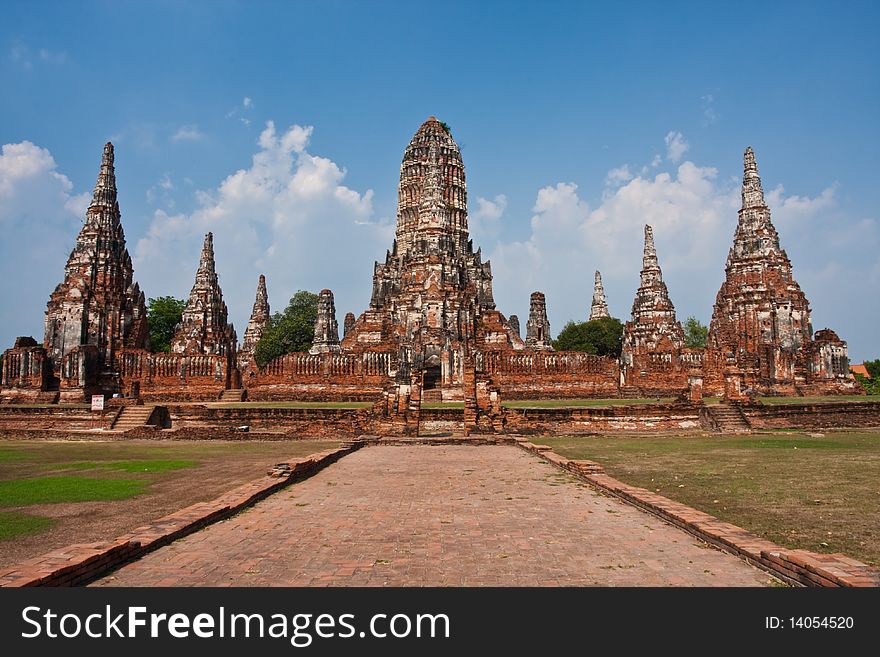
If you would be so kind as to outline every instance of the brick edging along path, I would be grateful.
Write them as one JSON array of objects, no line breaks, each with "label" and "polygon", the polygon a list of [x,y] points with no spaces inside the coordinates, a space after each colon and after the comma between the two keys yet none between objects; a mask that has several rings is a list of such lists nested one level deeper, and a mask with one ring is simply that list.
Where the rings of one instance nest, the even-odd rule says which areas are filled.
[{"label": "brick edging along path", "polygon": [[515,438],[518,446],[571,473],[597,488],[650,513],[725,551],[740,557],[789,583],[815,587],[880,587],[880,572],[863,563],[842,554],[819,554],[804,550],[794,550],[781,547],[742,528],[642,488],[628,485],[605,474],[602,465],[588,460],[570,460],[555,453],[550,446],[533,444],[524,438]]},{"label": "brick edging along path", "polygon": [[76,544],[33,558],[6,570],[0,571],[0,587],[72,586],[85,584],[128,562],[135,560],[156,549],[212,523],[235,514],[294,482],[308,477],[364,445],[364,441],[352,441],[336,449],[317,453],[295,460],[278,464],[264,477],[244,484],[211,501],[195,504],[135,529],[130,533],[112,540],[88,544]]}]

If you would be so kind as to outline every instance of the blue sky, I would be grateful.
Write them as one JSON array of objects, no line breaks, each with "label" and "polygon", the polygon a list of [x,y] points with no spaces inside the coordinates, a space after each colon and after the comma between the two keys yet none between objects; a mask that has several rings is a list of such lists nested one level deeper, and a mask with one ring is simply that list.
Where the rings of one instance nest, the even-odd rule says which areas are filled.
[{"label": "blue sky", "polygon": [[43,311],[79,228],[105,140],[116,143],[120,204],[136,277],[148,296],[188,294],[204,231],[214,230],[221,285],[240,335],[244,331],[259,273],[266,272],[271,305],[279,310],[296,289],[332,288],[339,313],[362,312],[368,303],[373,260],[383,258],[393,229],[400,158],[413,132],[431,114],[450,124],[463,153],[468,179],[472,234],[494,265],[496,299],[501,312],[527,315],[529,291],[545,291],[553,331],[588,314],[594,269],[602,270],[612,314],[627,318],[638,281],[643,223],[654,225],[660,263],[679,314],[708,322],[734,229],[743,149],[754,146],[775,223],[813,309],[814,328],[832,327],[849,342],[853,360],[880,357],[877,341],[880,237],[876,156],[880,149],[880,44],[872,30],[880,16],[877,3],[749,2],[514,3],[326,2],[7,2],[0,27],[0,145],[0,225],[4,229],[0,266],[0,344],[9,345],[17,334],[42,335]]}]

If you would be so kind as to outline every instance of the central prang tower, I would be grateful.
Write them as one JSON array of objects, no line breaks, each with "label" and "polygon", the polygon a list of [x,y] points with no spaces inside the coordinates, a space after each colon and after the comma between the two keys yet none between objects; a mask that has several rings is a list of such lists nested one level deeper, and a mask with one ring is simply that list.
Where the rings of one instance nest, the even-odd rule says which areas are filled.
[{"label": "central prang tower", "polygon": [[492,344],[497,349],[509,348],[522,349],[524,345],[503,316],[495,310],[490,262],[482,262],[480,250],[475,251],[468,232],[465,171],[460,151],[446,125],[431,116],[417,131],[405,151],[401,165],[395,240],[384,261],[375,263],[370,308],[357,321],[341,343],[344,351],[357,351],[391,347],[419,360],[426,370],[442,370],[443,382],[456,382],[462,358],[483,345]]}]

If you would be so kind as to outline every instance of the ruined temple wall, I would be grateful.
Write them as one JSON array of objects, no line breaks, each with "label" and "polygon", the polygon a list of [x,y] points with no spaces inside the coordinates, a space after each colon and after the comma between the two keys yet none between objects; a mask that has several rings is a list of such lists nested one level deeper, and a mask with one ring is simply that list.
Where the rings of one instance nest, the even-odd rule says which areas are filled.
[{"label": "ruined temple wall", "polygon": [[117,368],[120,374],[121,387],[125,394],[130,394],[133,384],[137,384],[141,398],[148,402],[185,401],[216,401],[229,386],[234,359],[233,354],[198,354],[152,353],[142,350],[124,350],[117,359]]},{"label": "ruined temple wall", "polygon": [[629,406],[574,408],[509,408],[504,410],[505,433],[576,434],[623,431],[640,432],[671,431],[696,431],[700,429],[699,405],[683,404],[641,404]]},{"label": "ruined temple wall", "polygon": [[260,371],[249,371],[244,375],[242,383],[247,390],[249,399],[255,401],[282,400],[347,401],[374,401],[382,392],[396,371],[397,354],[387,351],[368,351],[354,354],[324,353],[315,354],[303,353],[288,354],[271,361]]},{"label": "ruined temple wall", "polygon": [[197,405],[175,405],[168,408],[177,437],[198,437],[201,432],[207,432],[214,438],[217,431],[231,433],[244,426],[248,426],[250,432],[279,434],[289,438],[313,438],[344,439],[371,432],[375,423],[370,409],[329,409],[323,408],[307,409],[285,408],[213,408]]},{"label": "ruined temple wall", "polygon": [[91,411],[88,406],[83,405],[75,406],[0,406],[0,431],[11,431],[20,430],[24,431],[71,430],[79,431],[107,427],[107,418],[113,416],[117,409],[108,409],[103,421],[101,415]]},{"label": "ruined temple wall", "polygon": [[499,386],[505,399],[552,398],[613,398],[619,395],[618,383],[619,373],[617,361],[613,359],[579,352],[536,352],[527,351],[492,351],[482,352],[477,355],[477,363],[481,370],[491,376],[494,383]]},{"label": "ruined temple wall", "polygon": [[743,411],[752,427],[758,429],[786,429],[790,428],[821,429],[847,427],[880,427],[880,401],[838,402],[816,404],[791,404],[743,406]]}]

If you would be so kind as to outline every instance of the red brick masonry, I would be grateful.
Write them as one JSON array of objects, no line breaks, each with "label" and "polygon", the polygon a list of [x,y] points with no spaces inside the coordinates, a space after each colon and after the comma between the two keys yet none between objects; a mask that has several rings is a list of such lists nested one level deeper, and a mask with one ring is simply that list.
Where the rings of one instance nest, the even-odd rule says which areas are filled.
[{"label": "red brick masonry", "polygon": [[803,550],[792,550],[781,547],[746,530],[642,488],[627,485],[605,474],[601,465],[590,460],[571,460],[554,453],[549,446],[534,444],[523,439],[516,439],[519,446],[586,481],[592,485],[679,527],[712,545],[742,558],[749,562],[766,570],[792,584],[823,587],[880,587],[880,572],[863,563],[841,554],[819,554]]}]

